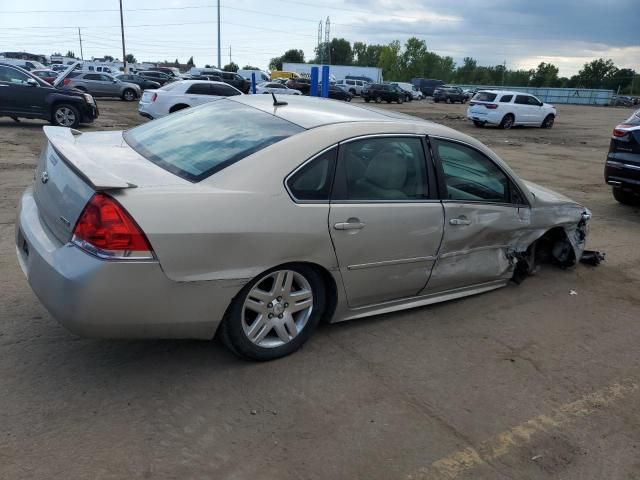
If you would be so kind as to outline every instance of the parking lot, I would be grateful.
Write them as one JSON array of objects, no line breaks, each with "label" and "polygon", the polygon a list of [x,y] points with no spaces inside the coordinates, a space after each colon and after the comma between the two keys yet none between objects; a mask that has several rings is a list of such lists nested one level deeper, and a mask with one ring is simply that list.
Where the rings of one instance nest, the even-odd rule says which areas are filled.
[{"label": "parking lot", "polygon": [[[0,478],[75,479],[87,478],[338,479],[640,479],[640,290],[640,209],[617,204],[603,180],[603,168],[612,128],[631,114],[627,108],[560,105],[554,128],[478,129],[465,119],[466,106],[420,102],[380,106],[442,123],[474,136],[500,154],[522,177],[561,192],[593,210],[588,248],[606,252],[606,261],[596,268],[583,265],[564,271],[547,265],[520,285],[448,303],[322,327],[300,352],[270,363],[252,363],[239,360],[217,342],[175,341],[114,341],[83,339],[68,333],[51,318],[30,289],[15,259],[14,232],[15,209],[20,193],[30,183],[43,140],[41,121],[0,119]],[[137,102],[99,99],[100,119],[82,130],[126,129],[145,121],[137,112]]]}]

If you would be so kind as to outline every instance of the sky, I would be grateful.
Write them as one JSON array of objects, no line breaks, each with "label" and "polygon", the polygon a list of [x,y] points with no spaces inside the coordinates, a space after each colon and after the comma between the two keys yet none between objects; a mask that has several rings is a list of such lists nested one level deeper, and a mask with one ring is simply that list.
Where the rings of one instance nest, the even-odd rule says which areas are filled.
[{"label": "sky", "polygon": [[[270,58],[281,55],[289,48],[303,49],[307,59],[312,58],[317,44],[319,21],[330,17],[330,36],[368,43],[387,43],[396,39],[403,42],[412,35],[425,40],[430,51],[453,57],[458,65],[466,55],[475,58],[479,65],[494,65],[506,62],[508,68],[534,68],[541,62],[551,62],[559,67],[561,76],[572,76],[587,62],[595,58],[611,58],[621,68],[633,68],[640,72],[640,0],[447,0],[233,0],[221,0],[221,49],[223,66],[231,59],[242,67],[247,64],[266,69]],[[118,0],[30,0],[26,2],[0,0],[0,51],[23,51],[46,54],[71,50],[80,55],[78,27],[81,28],[84,58],[110,56],[122,58]],[[140,61],[179,60],[184,63],[192,55],[197,66],[217,63],[217,15],[216,0],[123,0],[126,49]]]}]

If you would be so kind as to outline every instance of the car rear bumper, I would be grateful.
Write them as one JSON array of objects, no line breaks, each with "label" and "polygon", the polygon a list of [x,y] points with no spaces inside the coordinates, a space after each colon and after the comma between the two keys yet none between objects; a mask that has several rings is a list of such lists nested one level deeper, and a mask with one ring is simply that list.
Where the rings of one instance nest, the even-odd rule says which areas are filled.
[{"label": "car rear bumper", "polygon": [[482,123],[499,125],[502,119],[500,113],[496,111],[484,109],[486,111],[478,110],[472,110],[471,107],[467,111],[467,117],[469,120],[482,122]]},{"label": "car rear bumper", "polygon": [[626,158],[619,158],[611,155],[616,154],[609,154],[605,166],[605,180],[609,185],[627,190],[632,190],[636,192],[640,192],[640,155],[625,154],[629,157],[633,157],[633,160]]},{"label": "car rear bumper", "polygon": [[16,250],[19,263],[33,291],[54,318],[71,331],[82,336],[114,338],[188,338],[211,339],[230,302],[246,281],[175,282],[167,278],[157,261],[105,261],[91,255],[71,243],[61,244],[41,221],[32,189],[28,188],[21,198],[16,225]]}]

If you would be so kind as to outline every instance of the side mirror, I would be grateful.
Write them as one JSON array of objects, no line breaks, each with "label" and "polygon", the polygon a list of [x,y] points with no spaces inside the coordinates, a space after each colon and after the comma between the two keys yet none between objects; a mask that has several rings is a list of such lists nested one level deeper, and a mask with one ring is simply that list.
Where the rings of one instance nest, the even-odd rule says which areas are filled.
[{"label": "side mirror", "polygon": [[39,86],[39,84],[36,80],[32,78],[28,78],[26,84],[31,87],[35,87]]}]

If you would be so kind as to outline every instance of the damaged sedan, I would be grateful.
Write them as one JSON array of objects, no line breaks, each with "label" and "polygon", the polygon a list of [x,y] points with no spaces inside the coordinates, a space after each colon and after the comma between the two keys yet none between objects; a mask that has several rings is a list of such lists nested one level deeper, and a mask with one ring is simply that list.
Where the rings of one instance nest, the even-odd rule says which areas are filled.
[{"label": "damaged sedan", "polygon": [[48,141],[41,155],[34,183],[21,197],[16,230],[16,254],[32,288],[51,315],[71,330],[84,336],[132,338],[221,338],[234,353],[257,361],[278,358],[299,349],[321,321],[336,322],[431,304],[501,288],[512,279],[519,283],[541,261],[568,268],[583,256],[590,214],[585,207],[555,192],[521,180],[496,154],[475,139],[444,126],[408,116],[319,98],[289,97],[285,101],[263,95],[231,97],[179,112],[124,132],[81,132],[61,127],[44,127]]}]

